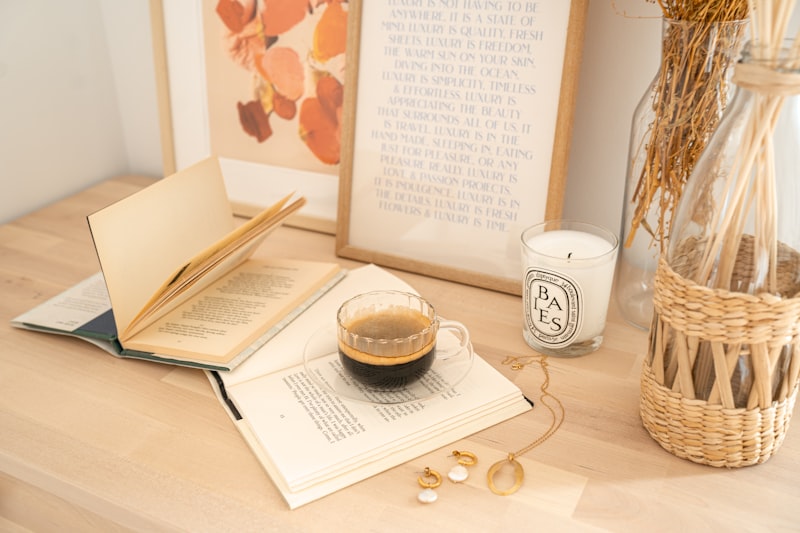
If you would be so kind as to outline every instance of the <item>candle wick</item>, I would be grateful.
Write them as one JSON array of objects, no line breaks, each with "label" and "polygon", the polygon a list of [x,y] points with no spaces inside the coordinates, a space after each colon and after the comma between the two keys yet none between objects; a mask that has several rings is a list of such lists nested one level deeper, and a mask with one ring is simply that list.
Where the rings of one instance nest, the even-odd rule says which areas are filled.
[{"label": "candle wick", "polygon": [[567,256],[568,259],[570,259],[572,255],[572,252],[569,252]]}]

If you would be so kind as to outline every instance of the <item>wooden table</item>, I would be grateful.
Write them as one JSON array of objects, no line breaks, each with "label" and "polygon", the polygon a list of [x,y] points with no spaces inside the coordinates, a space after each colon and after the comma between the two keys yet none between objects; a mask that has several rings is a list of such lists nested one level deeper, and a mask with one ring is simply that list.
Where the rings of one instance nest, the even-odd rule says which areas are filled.
[{"label": "wooden table", "polygon": [[[676,458],[659,447],[642,428],[638,412],[640,370],[647,334],[622,323],[612,305],[603,348],[588,357],[550,360],[551,390],[566,406],[566,422],[553,437],[521,458],[527,476],[522,490],[507,498],[490,493],[484,480],[487,466],[538,437],[550,424],[550,414],[542,407],[291,512],[220,406],[202,372],[148,362],[117,359],[80,340],[12,329],[8,320],[99,270],[84,216],[150,183],[146,178],[126,177],[108,181],[0,228],[0,529],[60,530],[323,531],[467,531],[556,530],[671,531],[798,530],[800,526],[800,428],[791,428],[780,452],[763,465],[734,470],[714,469]],[[506,357],[534,354],[521,338],[521,298],[400,272],[396,273],[437,304],[440,314],[466,323],[478,352],[535,399],[543,378],[535,365],[517,372],[502,364]],[[416,501],[416,477],[426,465],[445,473],[452,466],[451,449],[474,451],[481,461],[465,484],[444,483],[436,503],[424,506]],[[258,252],[324,260],[334,259],[333,236],[292,228],[280,228]]]}]

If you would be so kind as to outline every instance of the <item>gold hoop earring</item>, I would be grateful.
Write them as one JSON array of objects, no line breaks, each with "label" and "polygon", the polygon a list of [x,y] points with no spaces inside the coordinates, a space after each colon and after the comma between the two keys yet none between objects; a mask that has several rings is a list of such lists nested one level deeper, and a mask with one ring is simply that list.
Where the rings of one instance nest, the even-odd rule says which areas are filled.
[{"label": "gold hoop earring", "polygon": [[438,498],[435,488],[440,486],[442,482],[442,477],[438,472],[426,466],[423,475],[417,477],[418,484],[424,489],[418,493],[417,499],[422,503],[430,503],[435,502]]},{"label": "gold hoop earring", "polygon": [[476,455],[470,452],[456,450],[452,452],[452,456],[457,457],[457,464],[448,472],[448,478],[455,483],[459,483],[465,481],[469,475],[468,469],[465,467],[475,465],[478,461]]}]

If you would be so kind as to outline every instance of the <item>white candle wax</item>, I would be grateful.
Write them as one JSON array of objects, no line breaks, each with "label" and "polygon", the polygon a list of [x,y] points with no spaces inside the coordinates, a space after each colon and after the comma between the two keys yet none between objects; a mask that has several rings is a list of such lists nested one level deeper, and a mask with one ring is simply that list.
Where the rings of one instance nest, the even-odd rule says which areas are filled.
[{"label": "white candle wax", "polygon": [[558,348],[589,340],[600,336],[604,330],[616,259],[616,243],[587,232],[565,229],[548,231],[525,238],[523,259],[526,270],[524,279],[526,324],[530,332],[543,345]]}]

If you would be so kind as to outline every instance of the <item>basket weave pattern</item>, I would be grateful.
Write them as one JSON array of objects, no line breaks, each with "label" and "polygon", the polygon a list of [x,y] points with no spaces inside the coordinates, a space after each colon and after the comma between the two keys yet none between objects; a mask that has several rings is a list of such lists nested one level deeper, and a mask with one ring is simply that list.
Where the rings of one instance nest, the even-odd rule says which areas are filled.
[{"label": "basket weave pattern", "polygon": [[783,402],[776,402],[766,409],[724,408],[720,405],[713,405],[704,400],[689,399],[657,383],[650,365],[645,363],[642,373],[640,411],[643,424],[653,439],[669,452],[678,457],[702,464],[718,467],[742,467],[764,462],[778,450],[786,436],[797,394],[797,387]]},{"label": "basket weave pattern", "polygon": [[[656,275],[654,299],[655,315],[650,334],[650,353],[642,369],[640,413],[645,428],[661,446],[678,457],[717,467],[740,467],[764,462],[780,447],[788,428],[797,395],[800,370],[800,297],[784,298],[769,294],[753,295],[699,286],[679,275],[661,258]],[[749,391],[732,389],[731,379],[743,359],[747,360],[750,370]],[[701,384],[696,365],[701,365],[704,357],[711,379]],[[736,397],[745,399],[746,405],[736,406]],[[787,276],[789,285],[794,276]]]}]

